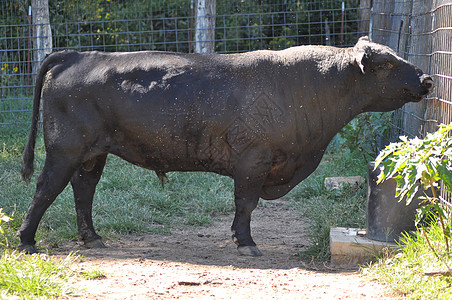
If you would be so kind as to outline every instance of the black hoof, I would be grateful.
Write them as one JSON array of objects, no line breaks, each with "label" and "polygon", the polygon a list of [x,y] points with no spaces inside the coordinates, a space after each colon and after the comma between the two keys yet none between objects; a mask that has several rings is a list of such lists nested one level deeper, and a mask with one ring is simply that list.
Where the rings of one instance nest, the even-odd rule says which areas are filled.
[{"label": "black hoof", "polygon": [[23,244],[19,244],[17,248],[18,251],[23,252],[27,254],[31,254],[38,253],[38,251],[35,245]]},{"label": "black hoof", "polygon": [[240,255],[247,256],[257,257],[262,255],[261,251],[255,246],[239,246],[237,249]]},{"label": "black hoof", "polygon": [[106,248],[105,244],[103,243],[101,239],[97,239],[87,242],[84,243],[84,246],[89,249],[96,248]]}]

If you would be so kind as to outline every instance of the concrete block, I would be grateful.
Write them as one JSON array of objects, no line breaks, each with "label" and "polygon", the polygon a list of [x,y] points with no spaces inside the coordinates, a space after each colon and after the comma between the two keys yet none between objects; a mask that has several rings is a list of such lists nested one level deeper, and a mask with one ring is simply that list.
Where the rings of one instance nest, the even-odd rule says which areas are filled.
[{"label": "concrete block", "polygon": [[331,190],[340,188],[346,185],[358,186],[366,181],[365,180],[362,176],[351,176],[349,177],[329,177],[325,178],[324,184],[327,190]]},{"label": "concrete block", "polygon": [[368,238],[365,236],[366,231],[362,229],[353,228],[333,227],[330,230],[331,264],[335,266],[350,266],[363,264],[369,261],[386,248],[390,250],[395,250],[399,246],[395,243],[375,241]]}]

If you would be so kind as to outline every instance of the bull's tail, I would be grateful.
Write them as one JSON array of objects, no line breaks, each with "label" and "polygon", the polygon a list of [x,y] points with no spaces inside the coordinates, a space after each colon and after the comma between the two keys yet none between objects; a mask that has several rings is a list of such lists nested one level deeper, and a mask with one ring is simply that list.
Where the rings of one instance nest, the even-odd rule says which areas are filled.
[{"label": "bull's tail", "polygon": [[25,148],[22,160],[21,175],[23,180],[28,183],[34,171],[33,160],[34,162],[34,151],[37,133],[38,129],[37,127],[39,119],[39,112],[41,96],[43,81],[45,76],[51,65],[60,60],[59,53],[53,53],[55,54],[48,55],[42,62],[36,77],[36,81],[34,91],[33,103],[32,118],[31,127],[27,144]]}]

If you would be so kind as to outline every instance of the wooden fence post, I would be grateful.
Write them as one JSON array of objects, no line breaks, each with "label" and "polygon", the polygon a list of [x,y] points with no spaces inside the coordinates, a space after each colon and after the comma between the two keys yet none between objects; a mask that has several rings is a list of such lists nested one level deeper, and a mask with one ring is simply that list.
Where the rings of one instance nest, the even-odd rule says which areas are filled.
[{"label": "wooden fence post", "polygon": [[195,33],[195,53],[213,53],[215,50],[215,45],[214,41],[215,35],[216,5],[216,0],[198,0],[196,4],[196,10]]},{"label": "wooden fence post", "polygon": [[46,54],[50,54],[52,51],[52,35],[51,31],[48,0],[32,0],[31,3],[32,12],[33,32],[33,39],[34,57],[33,72],[36,73],[42,60],[45,58]]},{"label": "wooden fence post", "polygon": [[360,2],[359,15],[359,34],[362,35],[368,35],[369,31],[369,26],[371,14],[369,13],[371,12],[372,0],[361,0]]}]

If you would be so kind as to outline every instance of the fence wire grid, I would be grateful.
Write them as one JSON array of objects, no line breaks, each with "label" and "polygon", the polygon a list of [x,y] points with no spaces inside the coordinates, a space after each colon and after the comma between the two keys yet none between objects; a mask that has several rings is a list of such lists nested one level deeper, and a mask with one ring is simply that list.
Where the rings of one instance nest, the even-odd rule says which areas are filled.
[{"label": "fence wire grid", "polygon": [[[54,51],[63,49],[113,51],[157,50],[183,52],[192,52],[194,48],[194,26],[195,20],[194,1],[178,0],[162,1],[123,0],[119,1],[105,0],[49,0],[50,21],[52,47]],[[368,33],[369,14],[370,8],[357,1],[266,1],[250,0],[230,1],[217,1],[215,37],[215,53],[228,53],[264,49],[282,49],[292,46],[306,44],[317,44],[347,46],[353,45],[359,37]],[[0,125],[30,123],[33,88],[33,78],[40,60],[36,57],[40,46],[36,46],[36,28],[30,15],[31,0],[0,0]]]},{"label": "fence wire grid", "polygon": [[420,103],[410,103],[394,113],[391,132],[391,139],[395,140],[398,136],[403,135],[410,137],[423,137],[426,133],[435,131],[439,123],[452,123],[452,1],[438,0],[429,1],[413,0],[384,0],[373,0],[371,23],[371,33],[374,41],[387,45],[397,51],[399,55],[420,67],[425,72],[431,74],[435,83],[434,91],[428,98]]}]

